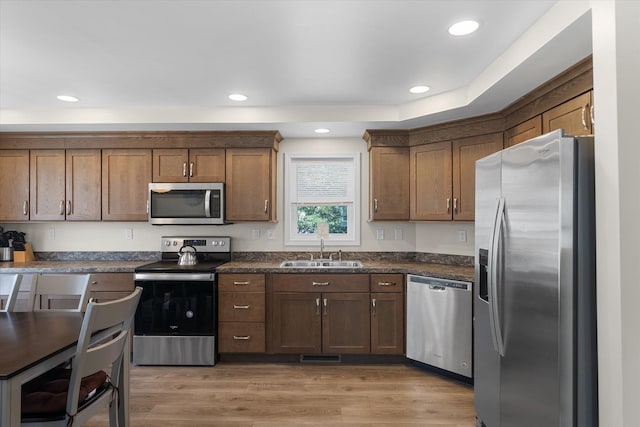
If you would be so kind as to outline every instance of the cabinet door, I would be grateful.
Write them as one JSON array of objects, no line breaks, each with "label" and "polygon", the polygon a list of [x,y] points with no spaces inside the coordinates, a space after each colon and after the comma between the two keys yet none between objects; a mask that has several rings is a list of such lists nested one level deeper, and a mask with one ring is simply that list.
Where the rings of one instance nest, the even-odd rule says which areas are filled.
[{"label": "cabinet door", "polygon": [[507,148],[528,140],[535,137],[542,135],[542,116],[538,115],[528,120],[505,131],[504,138],[504,146]]},{"label": "cabinet door", "polygon": [[371,354],[404,354],[404,298],[403,293],[381,292],[381,293],[371,293]]},{"label": "cabinet door", "polygon": [[191,149],[189,152],[189,180],[192,182],[225,182],[225,149]]},{"label": "cabinet door", "polygon": [[587,92],[543,113],[542,117],[543,123],[543,133],[547,133],[560,128],[564,129],[564,134],[575,136],[592,134],[592,125],[590,116],[592,103],[591,98],[591,92]]},{"label": "cabinet door", "polygon": [[101,155],[100,150],[94,149],[89,150],[66,150],[66,204],[65,208],[66,216],[66,220],[88,221],[101,219]]},{"label": "cabinet door", "polygon": [[452,163],[451,142],[435,143],[411,147],[410,152],[410,192],[411,220],[452,220],[451,210],[452,188]]},{"label": "cabinet door", "polygon": [[102,220],[125,221],[147,221],[147,198],[148,184],[152,178],[151,165],[151,150],[141,149],[111,149],[102,151]]},{"label": "cabinet door", "polygon": [[4,190],[0,199],[0,221],[21,221],[29,219],[29,162],[30,164],[29,150],[0,150],[0,181]]},{"label": "cabinet door", "polygon": [[370,153],[370,220],[409,220],[409,147],[372,147]]},{"label": "cabinet door", "polygon": [[[272,198],[272,156],[271,149],[238,149],[226,149],[226,216],[229,221],[266,221],[275,219],[275,197]],[[276,174],[274,168],[273,176]]]},{"label": "cabinet door", "polygon": [[368,354],[370,350],[370,324],[369,293],[322,293],[322,353],[344,354],[349,353]]},{"label": "cabinet door", "polygon": [[503,146],[503,133],[497,133],[465,138],[453,141],[453,203],[452,207],[454,220],[474,221],[475,216],[475,162],[483,157],[501,150]]},{"label": "cabinet door", "polygon": [[270,332],[271,338],[270,353],[318,353],[322,352],[321,339],[321,293],[286,293],[274,292],[272,296],[271,325],[267,328]]},{"label": "cabinet door", "polygon": [[189,169],[188,160],[188,149],[153,149],[153,182],[188,182],[188,175]]},{"label": "cabinet door", "polygon": [[30,153],[30,220],[61,221],[65,219],[65,208],[66,204],[65,187],[65,150],[32,150]]}]

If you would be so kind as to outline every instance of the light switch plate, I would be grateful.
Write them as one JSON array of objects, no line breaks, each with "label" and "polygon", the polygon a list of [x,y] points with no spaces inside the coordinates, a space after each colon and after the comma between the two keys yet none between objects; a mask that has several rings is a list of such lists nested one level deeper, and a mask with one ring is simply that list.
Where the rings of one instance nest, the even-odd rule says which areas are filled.
[{"label": "light switch plate", "polygon": [[259,240],[260,238],[260,229],[253,229],[252,232],[252,239],[255,240]]},{"label": "light switch plate", "polygon": [[379,240],[384,240],[384,229],[379,228],[379,229],[376,230],[376,239]]},{"label": "light switch plate", "polygon": [[460,242],[466,242],[467,240],[467,238],[466,231],[462,230],[458,232],[458,238]]},{"label": "light switch plate", "polygon": [[126,228],[125,231],[125,240],[133,240],[133,232],[132,228]]},{"label": "light switch plate", "polygon": [[394,239],[397,240],[403,240],[403,233],[402,229],[398,228],[399,229],[395,229],[394,234]]}]

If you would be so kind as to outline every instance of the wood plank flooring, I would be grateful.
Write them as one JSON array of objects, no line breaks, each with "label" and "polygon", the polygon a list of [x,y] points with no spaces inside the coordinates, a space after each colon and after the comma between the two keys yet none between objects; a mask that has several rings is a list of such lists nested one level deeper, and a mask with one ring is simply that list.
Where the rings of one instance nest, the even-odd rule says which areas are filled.
[{"label": "wood plank flooring", "polygon": [[[131,426],[221,426],[240,427],[337,426],[411,426],[434,427],[474,427],[473,390],[469,385],[408,365],[288,364],[263,364],[221,363],[213,367],[131,367]],[[106,409],[103,414],[95,415],[86,426],[95,427],[109,425]]]}]

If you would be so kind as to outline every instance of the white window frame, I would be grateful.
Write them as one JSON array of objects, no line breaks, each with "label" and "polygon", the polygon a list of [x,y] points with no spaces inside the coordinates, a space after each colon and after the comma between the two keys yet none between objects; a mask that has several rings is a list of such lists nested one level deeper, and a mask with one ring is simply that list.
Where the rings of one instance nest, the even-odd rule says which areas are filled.
[{"label": "white window frame", "polygon": [[[331,234],[323,240],[326,246],[356,246],[360,244],[360,153],[346,154],[317,155],[303,154],[295,154],[285,153],[285,181],[284,185],[285,217],[285,246],[315,246],[320,240],[317,234],[297,234],[297,207],[303,205],[310,205],[314,206],[325,205],[347,205],[347,224],[348,230],[346,235]],[[352,166],[353,176],[349,183],[349,195],[346,200],[328,200],[324,201],[302,200],[297,200],[297,167],[305,162],[313,162],[317,163],[324,161],[328,163],[339,161],[347,162]]]}]

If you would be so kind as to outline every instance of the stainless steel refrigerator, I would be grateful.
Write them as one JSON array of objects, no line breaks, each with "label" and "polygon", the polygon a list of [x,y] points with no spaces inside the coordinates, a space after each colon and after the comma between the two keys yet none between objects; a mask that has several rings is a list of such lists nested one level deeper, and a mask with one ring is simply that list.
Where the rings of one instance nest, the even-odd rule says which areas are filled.
[{"label": "stainless steel refrigerator", "polygon": [[474,300],[474,399],[478,426],[497,427],[555,426],[585,427],[598,425],[595,287],[595,224],[593,139],[589,137],[568,137],[558,130],[495,153],[476,162],[475,273]]}]

